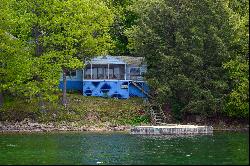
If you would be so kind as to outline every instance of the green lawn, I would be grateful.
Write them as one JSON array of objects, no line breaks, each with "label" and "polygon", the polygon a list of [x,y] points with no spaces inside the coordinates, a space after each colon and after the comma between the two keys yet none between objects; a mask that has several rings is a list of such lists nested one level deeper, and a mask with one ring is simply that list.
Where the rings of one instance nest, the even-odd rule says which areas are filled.
[{"label": "green lawn", "polygon": [[90,125],[107,123],[115,125],[122,125],[131,124],[129,125],[144,123],[144,124],[149,123],[149,117],[145,111],[146,105],[141,98],[119,99],[108,98],[94,97],[86,97],[79,94],[67,94],[68,100],[68,105],[66,108],[61,105],[59,101],[54,103],[46,103],[45,108],[46,112],[41,112],[39,108],[39,104],[37,100],[29,102],[20,99],[16,99],[10,98],[5,99],[4,107],[0,111],[1,118],[0,120],[5,121],[5,120],[12,121],[20,121],[26,118],[30,118],[35,120],[39,122],[59,122],[63,121],[68,122],[77,122],[81,124],[90,124]]}]

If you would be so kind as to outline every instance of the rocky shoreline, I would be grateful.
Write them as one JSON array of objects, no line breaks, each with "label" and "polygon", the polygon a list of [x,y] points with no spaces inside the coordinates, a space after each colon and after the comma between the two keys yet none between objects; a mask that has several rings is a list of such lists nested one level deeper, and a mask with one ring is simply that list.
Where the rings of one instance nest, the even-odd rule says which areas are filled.
[{"label": "rocky shoreline", "polygon": [[62,131],[129,131],[131,128],[131,126],[127,126],[125,125],[119,126],[107,124],[99,125],[79,125],[78,123],[74,122],[67,123],[63,121],[64,122],[58,123],[51,123],[53,122],[47,123],[40,123],[32,121],[29,119],[24,119],[23,121],[19,122],[14,122],[16,123],[10,122],[0,122],[0,132],[43,132]]},{"label": "rocky shoreline", "polygon": [[[96,132],[115,131],[124,131],[129,132],[132,127],[133,126],[127,125],[114,125],[107,123],[91,125],[82,125],[77,122],[69,122],[51,123],[53,122],[45,123],[39,123],[26,118],[23,121],[19,122],[12,122],[0,121],[0,133],[9,132],[51,132],[56,131],[54,132],[61,131],[92,131]],[[249,133],[249,125],[248,125],[243,127],[243,126],[239,127],[235,126],[234,127],[230,126],[214,126],[214,131],[248,131]]]}]

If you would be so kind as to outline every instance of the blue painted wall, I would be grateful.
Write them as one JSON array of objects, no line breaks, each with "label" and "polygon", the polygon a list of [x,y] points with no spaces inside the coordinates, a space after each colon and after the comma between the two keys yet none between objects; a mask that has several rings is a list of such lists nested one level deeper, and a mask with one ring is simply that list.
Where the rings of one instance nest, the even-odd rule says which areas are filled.
[{"label": "blue painted wall", "polygon": [[[146,94],[145,94],[139,89],[134,85],[131,83],[129,85],[129,96],[132,97],[138,97],[147,98]],[[141,87],[144,91],[148,93],[149,92],[149,88],[147,84],[144,82],[136,82],[137,85]]]},{"label": "blue painted wall", "polygon": [[[83,82],[81,81],[75,81],[67,80],[66,85],[66,87],[67,91],[72,90],[81,91],[82,93]],[[62,89],[63,89],[63,83],[64,82],[60,81],[59,88]]]},{"label": "blue painted wall", "polygon": [[[82,93],[82,88],[83,84],[82,79],[82,70],[76,70],[76,76],[72,77],[67,76],[66,78],[67,82],[66,85],[67,83],[66,87],[67,91],[72,90],[81,91]],[[59,87],[61,89],[63,89],[63,84],[62,75],[61,77]]]},{"label": "blue painted wall", "polygon": [[[109,81],[101,80],[99,81],[83,81],[83,95],[88,96],[92,96],[109,97],[113,97],[127,99],[130,97],[139,97],[146,98],[147,96],[139,89],[130,82],[132,81],[123,81],[125,80],[119,81],[120,80],[114,81]],[[147,93],[149,89],[146,83],[144,82],[137,82],[137,85],[144,89]]]},{"label": "blue painted wall", "polygon": [[[139,89],[130,82],[132,81],[126,80],[80,80],[82,79],[78,77],[72,78],[72,77],[67,79],[67,91],[71,90],[80,91],[83,95],[88,96],[112,97],[127,99],[130,97],[139,97],[146,98],[147,96]],[[147,92],[149,92],[149,88],[145,82],[136,82],[138,86],[139,86]],[[60,80],[59,88],[63,90],[63,82],[64,81]],[[81,76],[83,75],[77,74],[77,76]],[[80,69],[79,71],[76,73],[80,73]]]},{"label": "blue painted wall", "polygon": [[83,95],[88,96],[94,96],[109,97],[113,97],[126,99],[129,98],[129,90],[128,81],[118,81],[120,80],[110,81],[101,80],[99,81],[83,81]]}]

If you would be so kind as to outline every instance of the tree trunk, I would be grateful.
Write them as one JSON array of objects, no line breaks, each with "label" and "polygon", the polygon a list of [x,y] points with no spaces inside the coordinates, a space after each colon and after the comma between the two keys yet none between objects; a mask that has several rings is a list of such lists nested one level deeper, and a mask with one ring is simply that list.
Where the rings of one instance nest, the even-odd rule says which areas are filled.
[{"label": "tree trunk", "polygon": [[1,91],[0,92],[0,107],[4,106],[3,105],[3,95]]},{"label": "tree trunk", "polygon": [[42,43],[39,39],[42,35],[41,31],[38,25],[34,25],[32,30],[32,34],[35,39],[35,56],[40,57],[42,55],[43,51],[43,47]]},{"label": "tree trunk", "polygon": [[63,96],[62,103],[66,108],[67,103],[66,92],[66,69],[63,69]]},{"label": "tree trunk", "polygon": [[38,94],[39,102],[39,108],[40,112],[45,113],[46,111],[46,110],[45,107],[46,109],[44,101],[42,97],[41,93]]},{"label": "tree trunk", "polygon": [[[38,57],[42,56],[43,50],[41,41],[39,39],[42,35],[41,31],[38,25],[36,24],[35,24],[32,29],[32,36],[34,37],[35,41],[35,56]],[[46,112],[45,108],[45,104],[42,97],[42,92],[40,92],[42,91],[38,92],[37,96],[39,100],[39,108],[40,112],[44,113],[45,112]],[[35,80],[39,82],[40,84],[42,81],[42,80],[40,76],[41,75],[34,75]],[[36,15],[38,14],[36,13],[35,13]],[[41,89],[40,86],[39,88]]]}]

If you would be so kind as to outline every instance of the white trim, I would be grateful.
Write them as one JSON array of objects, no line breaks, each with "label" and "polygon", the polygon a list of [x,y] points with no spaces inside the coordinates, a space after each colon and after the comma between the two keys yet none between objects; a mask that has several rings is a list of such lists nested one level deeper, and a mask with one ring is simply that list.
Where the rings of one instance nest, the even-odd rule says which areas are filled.
[{"label": "white trim", "polygon": [[109,78],[109,62],[108,64],[108,80]]},{"label": "white trim", "polygon": [[[107,62],[103,63],[105,62],[101,63],[85,63],[85,65],[91,64],[96,65],[103,65],[108,64]],[[127,63],[115,63],[109,62],[109,64],[117,65],[123,65]]]},{"label": "white trim", "polygon": [[93,78],[92,75],[92,63],[90,64],[91,66],[91,80]]},{"label": "white trim", "polygon": [[125,81],[129,82],[127,81],[140,82],[144,82],[146,81],[142,81],[128,80],[122,80],[112,79],[108,80],[102,79],[99,80],[95,79],[94,80],[90,79],[86,79],[83,81]]},{"label": "white trim", "polygon": [[[66,81],[75,81],[73,82],[78,81],[83,82],[83,80],[70,80],[66,79]],[[63,81],[61,78],[59,81]]]},{"label": "white trim", "polygon": [[84,80],[85,71],[86,65],[84,63],[85,59],[83,62],[82,75],[82,80]]},{"label": "white trim", "polygon": [[125,71],[124,76],[126,81],[127,77],[127,73],[126,69],[127,67],[126,68],[127,65],[125,63]]}]

